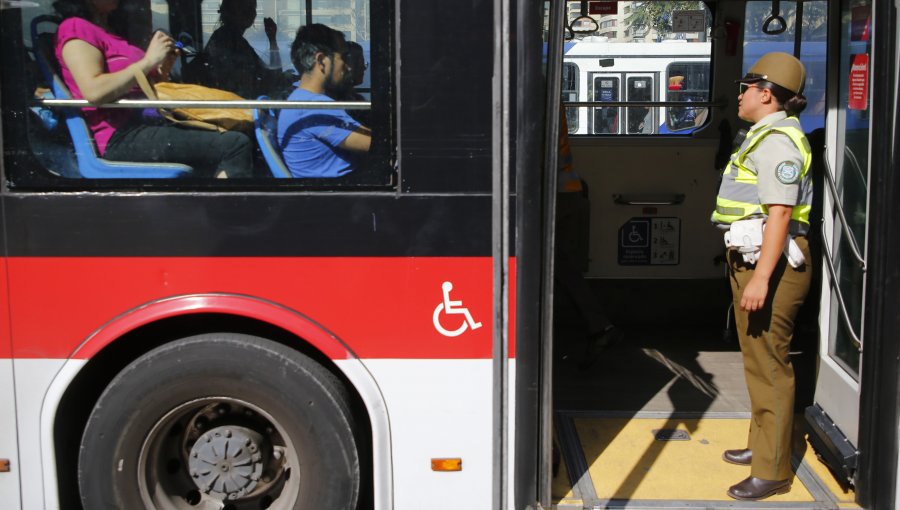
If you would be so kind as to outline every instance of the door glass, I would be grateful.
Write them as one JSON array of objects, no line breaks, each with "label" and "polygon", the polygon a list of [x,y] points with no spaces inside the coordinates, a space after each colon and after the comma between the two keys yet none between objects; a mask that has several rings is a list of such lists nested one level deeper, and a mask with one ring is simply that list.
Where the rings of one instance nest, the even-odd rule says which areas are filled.
[{"label": "door glass", "polygon": [[[601,107],[599,108],[594,108],[593,127],[594,134],[618,134],[619,107]],[[619,77],[597,76],[593,82],[594,87],[593,90],[593,101],[619,101]]]},{"label": "door glass", "polygon": [[[563,103],[570,102],[578,102],[578,82],[579,70],[577,65],[572,63],[563,63],[562,72],[562,76],[561,99]],[[577,107],[566,108],[567,127],[568,133],[575,133],[578,129],[579,124],[578,111]]]},{"label": "door glass", "polygon": [[[869,86],[871,46],[871,0],[842,0],[842,30],[840,50],[840,84],[837,117],[838,127],[837,164],[834,170],[839,199],[851,231],[858,246],[865,246],[866,240],[870,122]],[[864,288],[864,274],[851,249],[851,242],[842,229],[839,217],[833,213],[834,226],[832,234],[833,244],[832,253],[837,272],[839,286],[844,298],[853,331],[861,335]],[[839,308],[837,297],[833,295],[831,306],[831,335],[829,339],[829,354],[845,367],[854,377],[858,377],[860,358],[859,350],[853,341]]]},{"label": "door glass", "polygon": [[[627,134],[652,134],[654,124],[651,107],[632,107],[626,109],[627,119]],[[626,81],[627,85],[627,89],[626,93],[628,101],[653,101],[653,78],[648,76],[641,76],[639,77],[628,77]]]},{"label": "door glass", "polygon": [[[807,107],[799,116],[804,132],[809,133],[824,126],[825,118],[825,102],[827,27],[828,2],[821,0],[803,1],[801,28],[801,39],[800,58],[806,67],[807,79],[803,94],[807,99]],[[772,0],[755,0],[747,3],[745,14],[747,20],[758,20],[745,24],[742,75],[763,55],[770,52],[783,52],[794,54],[797,24],[791,20],[796,20],[797,6],[795,1],[781,1],[780,6],[780,13],[785,20],[789,20],[787,30],[779,34],[768,34],[763,32],[764,22],[772,12]],[[776,26],[774,21],[770,28]]]},{"label": "door glass", "polygon": [[[587,2],[569,0],[565,2],[565,22],[563,56],[565,64],[575,66],[579,101],[594,101],[593,97],[602,91],[594,84],[598,75],[618,76],[618,101],[638,100],[634,95],[650,94],[651,101],[699,101],[691,97],[702,97],[708,102],[710,87],[708,75],[688,80],[691,91],[666,100],[667,80],[661,76],[672,63],[683,62],[703,63],[708,71],[710,67],[714,17],[707,6],[708,2],[663,0]],[[690,123],[676,130],[669,129],[666,122],[668,107],[657,106],[653,108],[635,106],[599,109],[591,105],[567,109],[567,116],[574,127],[570,134],[580,136],[597,134],[638,135],[688,135],[706,120],[706,110],[699,107],[675,107],[679,118],[690,118]],[[649,89],[638,90],[645,82],[640,78],[630,79],[637,74],[651,77]],[[571,84],[564,68],[563,89]],[[544,24],[545,32],[550,27],[548,17]],[[612,129],[611,124],[615,119],[617,128]]]}]

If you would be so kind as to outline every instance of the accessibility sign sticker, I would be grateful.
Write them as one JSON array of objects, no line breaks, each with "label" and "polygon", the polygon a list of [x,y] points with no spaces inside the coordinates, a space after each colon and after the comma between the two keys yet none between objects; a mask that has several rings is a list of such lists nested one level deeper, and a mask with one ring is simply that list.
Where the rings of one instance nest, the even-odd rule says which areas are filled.
[{"label": "accessibility sign sticker", "polygon": [[655,217],[638,217],[629,219],[619,230],[618,257],[618,265],[677,265],[680,261],[680,218],[672,217],[659,218]]}]

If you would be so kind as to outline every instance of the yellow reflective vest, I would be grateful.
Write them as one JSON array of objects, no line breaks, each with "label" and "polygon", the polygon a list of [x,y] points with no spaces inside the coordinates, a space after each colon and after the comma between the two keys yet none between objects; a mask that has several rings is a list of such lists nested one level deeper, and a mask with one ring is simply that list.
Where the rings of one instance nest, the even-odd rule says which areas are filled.
[{"label": "yellow reflective vest", "polygon": [[797,117],[790,116],[751,132],[741,146],[733,154],[723,173],[722,181],[711,221],[718,225],[729,225],[734,221],[767,215],[767,206],[759,203],[757,187],[758,179],[757,170],[746,166],[746,159],[766,136],[774,132],[782,133],[788,136],[802,154],[803,162],[800,177],[800,191],[797,204],[794,204],[789,228],[792,235],[805,235],[809,229],[809,216],[812,198],[812,183],[809,171],[812,159],[811,149]]}]

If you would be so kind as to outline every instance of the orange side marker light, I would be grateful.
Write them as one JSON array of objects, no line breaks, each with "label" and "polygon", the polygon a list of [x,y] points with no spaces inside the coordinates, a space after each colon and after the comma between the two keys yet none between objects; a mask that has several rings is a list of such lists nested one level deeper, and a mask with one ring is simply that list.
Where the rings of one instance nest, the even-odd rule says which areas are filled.
[{"label": "orange side marker light", "polygon": [[453,471],[462,471],[462,458],[433,458],[431,461],[431,466],[433,471],[442,471],[446,472]]},{"label": "orange side marker light", "polygon": [[11,470],[11,464],[9,459],[0,459],[0,472],[10,472]]}]

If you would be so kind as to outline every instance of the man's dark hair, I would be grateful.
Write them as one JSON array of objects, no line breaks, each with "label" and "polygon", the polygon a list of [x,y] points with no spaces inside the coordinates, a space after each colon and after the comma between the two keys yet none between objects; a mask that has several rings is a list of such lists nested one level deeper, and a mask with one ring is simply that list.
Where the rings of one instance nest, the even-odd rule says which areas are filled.
[{"label": "man's dark hair", "polygon": [[330,55],[346,50],[346,43],[343,33],[322,24],[311,24],[299,28],[291,47],[291,61],[299,73],[303,74],[312,70],[315,63],[315,53],[321,52]]}]

